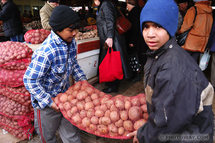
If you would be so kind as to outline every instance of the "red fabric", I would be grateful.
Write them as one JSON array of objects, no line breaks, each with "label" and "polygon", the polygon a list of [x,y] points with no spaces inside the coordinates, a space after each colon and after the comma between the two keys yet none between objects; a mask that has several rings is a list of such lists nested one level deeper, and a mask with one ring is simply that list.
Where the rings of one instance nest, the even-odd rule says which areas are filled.
[{"label": "red fabric", "polygon": [[112,48],[108,48],[107,53],[105,57],[101,63],[99,67],[99,81],[100,83],[105,82],[110,82],[115,80],[118,79],[120,80],[123,79],[123,74],[121,58],[120,53],[119,51],[113,51],[113,49]]},{"label": "red fabric", "polygon": [[41,122],[41,118],[40,114],[41,116],[40,110],[37,110],[37,117],[39,129],[41,136],[42,142],[45,143],[46,143],[45,138],[44,140],[42,129]]}]

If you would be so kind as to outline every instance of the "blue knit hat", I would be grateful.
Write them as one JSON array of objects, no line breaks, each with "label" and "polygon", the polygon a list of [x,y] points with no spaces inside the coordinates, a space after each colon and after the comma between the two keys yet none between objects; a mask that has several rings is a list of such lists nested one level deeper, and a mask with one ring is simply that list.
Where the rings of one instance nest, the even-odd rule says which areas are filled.
[{"label": "blue knit hat", "polygon": [[142,32],[142,26],[144,22],[153,22],[162,26],[170,35],[172,38],[175,34],[177,29],[178,21],[178,8],[174,0],[148,0],[146,4],[143,8],[141,12],[140,18],[140,22],[141,30]]}]

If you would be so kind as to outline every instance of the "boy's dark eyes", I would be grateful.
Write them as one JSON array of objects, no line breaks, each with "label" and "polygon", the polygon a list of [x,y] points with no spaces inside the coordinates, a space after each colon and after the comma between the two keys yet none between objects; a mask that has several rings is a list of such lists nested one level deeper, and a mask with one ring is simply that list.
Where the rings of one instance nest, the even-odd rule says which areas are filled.
[{"label": "boy's dark eyes", "polygon": [[149,25],[145,24],[143,25],[143,29],[149,28]]},{"label": "boy's dark eyes", "polygon": [[162,26],[157,24],[156,25],[157,28],[162,28]]},{"label": "boy's dark eyes", "polygon": [[143,24],[143,29],[146,29],[150,27],[158,28],[162,28],[163,27],[158,24],[154,23],[152,24],[154,25],[148,24]]}]

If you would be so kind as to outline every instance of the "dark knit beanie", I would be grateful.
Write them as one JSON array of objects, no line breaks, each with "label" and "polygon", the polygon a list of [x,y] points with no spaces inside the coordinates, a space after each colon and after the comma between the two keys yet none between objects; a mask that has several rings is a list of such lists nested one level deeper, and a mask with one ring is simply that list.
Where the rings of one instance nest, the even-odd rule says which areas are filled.
[{"label": "dark knit beanie", "polygon": [[48,0],[48,2],[52,2],[59,3],[59,0]]},{"label": "dark knit beanie", "polygon": [[177,29],[178,21],[178,16],[179,14],[178,7],[174,1],[175,0],[148,0],[144,7],[142,9],[140,17],[140,22],[141,30],[142,32],[142,26],[144,22],[153,22],[163,27],[170,35],[172,38],[175,34]]},{"label": "dark knit beanie", "polygon": [[49,23],[53,30],[54,31],[60,31],[68,27],[73,24],[77,24],[80,20],[80,19],[78,15],[78,14],[69,7],[64,5],[59,5],[61,6],[58,6],[54,8],[52,13],[50,19]]}]

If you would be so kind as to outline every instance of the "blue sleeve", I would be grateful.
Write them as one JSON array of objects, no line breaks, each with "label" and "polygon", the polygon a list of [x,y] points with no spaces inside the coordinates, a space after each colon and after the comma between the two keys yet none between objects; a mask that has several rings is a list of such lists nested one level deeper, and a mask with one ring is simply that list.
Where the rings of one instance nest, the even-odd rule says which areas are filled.
[{"label": "blue sleeve", "polygon": [[51,64],[48,58],[50,56],[37,52],[37,54],[34,54],[32,60],[32,61],[27,69],[23,79],[26,89],[30,92],[32,100],[32,103],[33,107],[40,106],[38,107],[42,109],[45,108],[47,106],[51,106],[51,105],[53,102],[51,98],[51,95],[47,93],[42,85],[44,84],[43,77],[45,76],[51,65]]}]

